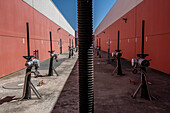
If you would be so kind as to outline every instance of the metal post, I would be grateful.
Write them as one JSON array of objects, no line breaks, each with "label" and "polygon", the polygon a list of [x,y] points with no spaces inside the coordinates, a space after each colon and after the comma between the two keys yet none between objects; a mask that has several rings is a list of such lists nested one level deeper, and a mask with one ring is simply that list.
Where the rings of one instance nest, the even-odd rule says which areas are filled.
[{"label": "metal post", "polygon": [[108,38],[108,62],[110,65],[110,38]]},{"label": "metal post", "polygon": [[39,51],[37,49],[37,59],[39,59]]},{"label": "metal post", "polygon": [[101,39],[99,37],[99,58],[101,58]]},{"label": "metal post", "polygon": [[60,39],[60,54],[62,54],[62,39]]},{"label": "metal post", "polygon": [[69,58],[71,58],[71,39],[69,39]]},{"label": "metal post", "polygon": [[144,35],[145,25],[145,21],[143,19],[142,24],[142,49],[141,47],[142,51],[141,49],[141,54],[144,54]]},{"label": "metal post", "polygon": [[97,40],[97,57],[99,54],[99,50],[98,39]]},{"label": "metal post", "polygon": [[[48,76],[53,76],[53,57],[50,57],[50,61],[49,70]],[[51,31],[50,33],[50,45],[51,51],[48,52],[51,54],[55,51],[52,50],[52,40]]]},{"label": "metal post", "polygon": [[[22,99],[30,99],[31,97],[31,89],[29,83],[30,85],[31,78],[31,74],[29,74],[27,79],[26,82],[25,93]],[[30,56],[30,51],[29,38],[29,23],[26,23],[27,35],[27,48],[28,56],[23,56],[26,60],[27,58],[27,62],[30,61],[33,56]],[[31,69],[33,68],[27,68],[26,70],[26,74],[29,72],[31,72]]]},{"label": "metal post", "polygon": [[100,37],[99,39],[99,51],[101,48],[101,46],[100,43],[101,45],[100,41]]},{"label": "metal post", "polygon": [[72,41],[72,57],[74,55],[73,48],[73,38]]},{"label": "metal post", "polygon": [[[120,60],[120,56],[118,56],[117,59],[117,75],[124,75],[122,73],[121,62]],[[116,52],[120,52],[121,50],[119,48],[119,42],[120,38],[119,40],[120,35],[120,31],[118,29],[118,39],[117,48]]]},{"label": "metal post", "polygon": [[[151,100],[151,96],[149,91],[148,84],[146,76],[146,68],[145,67],[141,67],[141,79],[142,83],[141,90],[141,97],[146,99]],[[142,45],[141,56],[139,57],[144,58],[149,55],[145,54],[144,53],[144,36],[145,26],[145,22],[143,19],[142,24]]]},{"label": "metal post", "polygon": [[97,49],[98,47],[98,38],[97,40]]},{"label": "metal post", "polygon": [[78,24],[79,50],[79,99],[79,112],[82,113],[94,113],[94,106],[93,81],[93,52],[92,41],[93,43],[92,36],[92,14],[92,0],[78,0]]},{"label": "metal post", "polygon": [[52,40],[51,31],[50,33],[50,42],[51,54],[52,52]]},{"label": "metal post", "polygon": [[117,47],[117,51],[119,51],[119,41],[120,31],[118,29],[118,40]]},{"label": "metal post", "polygon": [[122,72],[121,64],[120,57],[117,58],[117,62],[118,68],[117,75],[123,75]]},{"label": "metal post", "polygon": [[[27,31],[27,46],[28,52],[27,50],[28,54],[28,58],[30,55],[30,51],[29,38],[29,23],[26,23]],[[30,58],[29,59],[30,61]]]}]

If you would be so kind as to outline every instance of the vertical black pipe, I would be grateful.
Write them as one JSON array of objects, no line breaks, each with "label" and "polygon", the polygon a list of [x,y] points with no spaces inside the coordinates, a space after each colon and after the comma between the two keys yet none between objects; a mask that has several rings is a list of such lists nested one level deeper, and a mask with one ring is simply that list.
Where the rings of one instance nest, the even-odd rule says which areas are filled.
[{"label": "vertical black pipe", "polygon": [[142,51],[141,49],[141,54],[144,54],[144,35],[145,25],[145,21],[143,19],[142,24],[142,49],[141,47]]},{"label": "vertical black pipe", "polygon": [[[29,38],[29,23],[27,21],[26,25],[27,29],[27,47],[28,53],[28,57],[30,57],[30,51]],[[29,59],[30,61],[30,58]]]},{"label": "vertical black pipe", "polygon": [[[31,78],[31,74],[29,74],[27,78],[26,87],[25,91],[25,95],[24,95],[23,99],[31,99],[31,91],[30,84]],[[27,68],[26,70],[26,74],[29,72],[31,72],[31,68]]]},{"label": "vertical black pipe", "polygon": [[72,41],[72,57],[74,55],[73,48],[73,38]]},{"label": "vertical black pipe", "polygon": [[70,38],[69,40],[69,44],[68,48],[69,52],[69,59],[71,57],[70,52]]},{"label": "vertical black pipe", "polygon": [[110,63],[110,38],[108,38],[108,63]]},{"label": "vertical black pipe", "polygon": [[69,39],[69,45],[71,48],[71,39]]},{"label": "vertical black pipe", "polygon": [[99,43],[97,38],[97,57],[99,54]]},{"label": "vertical black pipe", "polygon": [[60,54],[62,54],[62,39],[60,39]]},{"label": "vertical black pipe", "polygon": [[119,41],[120,31],[118,29],[118,40],[117,49],[119,52]]},{"label": "vertical black pipe", "polygon": [[97,40],[97,49],[98,47],[98,38]]},{"label": "vertical black pipe", "polygon": [[92,0],[78,0],[78,28],[79,46],[79,109],[80,107],[79,112],[82,113],[93,113],[94,111],[94,102],[93,83],[93,52],[92,41],[93,43],[92,36]]},{"label": "vertical black pipe", "polygon": [[[48,76],[53,76],[53,68],[52,70],[53,66],[53,57],[51,57],[50,60],[49,71]],[[50,53],[52,54],[53,53],[52,46],[52,36],[50,31],[50,46],[51,50]]]},{"label": "vertical black pipe", "polygon": [[99,58],[101,58],[101,38],[99,38]]},{"label": "vertical black pipe", "polygon": [[101,46],[100,43],[101,45],[100,41],[100,37],[99,39],[99,51],[101,48]]},{"label": "vertical black pipe", "polygon": [[[123,75],[122,72],[121,64],[120,57],[119,55],[117,58],[117,67],[118,65],[117,75]],[[117,50],[115,51],[120,52],[122,50],[119,50],[119,45],[120,35],[120,31],[118,29],[118,37]]]},{"label": "vertical black pipe", "polygon": [[122,72],[121,64],[120,57],[117,57],[117,64],[118,66],[117,75],[123,75]]},{"label": "vertical black pipe", "polygon": [[52,54],[52,40],[51,31],[50,33],[50,42],[51,52]]},{"label": "vertical black pipe", "polygon": [[37,49],[37,59],[39,59],[39,51]]},{"label": "vertical black pipe", "polygon": [[[30,84],[31,78],[31,74],[29,74],[26,81],[26,86],[25,93],[23,99],[31,99],[31,91]],[[26,23],[27,35],[27,51],[28,49],[27,53],[28,51],[27,61],[31,60],[30,51],[29,38],[29,23]],[[31,68],[27,68],[26,70],[26,74],[31,71]]]}]

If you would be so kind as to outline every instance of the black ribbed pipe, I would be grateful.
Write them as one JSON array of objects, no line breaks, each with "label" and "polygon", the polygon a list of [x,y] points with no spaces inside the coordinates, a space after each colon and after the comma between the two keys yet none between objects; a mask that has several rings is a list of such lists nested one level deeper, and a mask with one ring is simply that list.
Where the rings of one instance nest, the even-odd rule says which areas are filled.
[{"label": "black ribbed pipe", "polygon": [[94,101],[93,82],[93,58],[92,35],[92,0],[78,0],[78,28],[79,46],[79,112],[82,113],[93,113],[94,111]]}]

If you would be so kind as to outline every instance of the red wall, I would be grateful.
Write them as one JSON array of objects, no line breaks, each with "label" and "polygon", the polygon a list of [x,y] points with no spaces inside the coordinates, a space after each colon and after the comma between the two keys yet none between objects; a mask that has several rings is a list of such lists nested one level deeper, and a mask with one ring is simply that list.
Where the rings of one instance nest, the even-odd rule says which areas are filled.
[{"label": "red wall", "polygon": [[[22,56],[28,55],[27,54],[27,44],[26,35],[27,37],[26,30],[26,22],[29,22],[30,37],[30,41],[31,53],[32,54],[35,49],[39,49],[39,53],[40,61],[42,61],[48,58],[49,58],[50,43],[49,39],[50,39],[49,33],[51,30],[52,34],[53,44],[53,48],[55,52],[59,53],[59,46],[58,42],[60,41],[60,38],[62,38],[63,44],[63,52],[64,52],[68,51],[69,39],[69,38],[73,39],[75,38],[71,35],[70,37],[68,32],[63,29],[62,29],[58,31],[56,30],[61,26],[59,26],[37,11],[27,4],[21,0],[0,0],[0,77],[11,73],[21,69],[25,67],[25,61],[26,61]],[[23,42],[23,38],[25,42],[24,44]]]},{"label": "red wall", "polygon": [[[103,51],[107,51],[108,47],[107,43],[106,42],[108,41],[108,37],[110,37],[112,42],[111,45],[111,52],[113,52],[117,47],[117,32],[119,29],[120,33],[120,48],[122,51],[124,59],[125,58],[129,60],[130,60],[134,57],[136,57],[136,54],[140,54],[141,52],[141,48],[142,26],[142,20],[145,20],[145,53],[150,55],[146,58],[148,59],[152,59],[151,61],[151,65],[150,67],[166,73],[170,74],[170,45],[169,47],[170,39],[170,15],[169,13],[170,9],[169,4],[170,6],[170,0],[145,0],[142,2],[137,6],[126,14],[121,18],[107,28],[97,35],[95,39],[100,38],[101,38],[101,48]],[[125,23],[125,21],[121,19],[123,18],[127,18],[127,23]],[[135,41],[137,38],[137,42]]]}]

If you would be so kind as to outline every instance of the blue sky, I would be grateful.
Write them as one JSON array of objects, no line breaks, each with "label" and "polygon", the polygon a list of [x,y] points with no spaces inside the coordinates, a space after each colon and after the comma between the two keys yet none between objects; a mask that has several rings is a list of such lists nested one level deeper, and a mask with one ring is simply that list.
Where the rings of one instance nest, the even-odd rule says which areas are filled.
[{"label": "blue sky", "polygon": [[[77,27],[77,0],[52,0],[57,7],[66,19],[70,24],[74,30],[75,30],[79,29]],[[93,0],[93,29],[94,31],[106,15],[108,12],[112,7],[116,1],[117,0]]]}]

